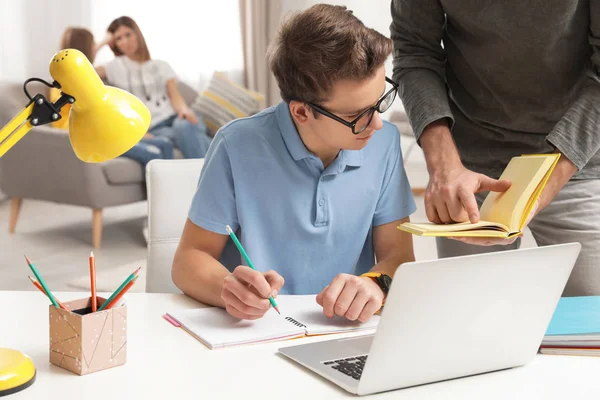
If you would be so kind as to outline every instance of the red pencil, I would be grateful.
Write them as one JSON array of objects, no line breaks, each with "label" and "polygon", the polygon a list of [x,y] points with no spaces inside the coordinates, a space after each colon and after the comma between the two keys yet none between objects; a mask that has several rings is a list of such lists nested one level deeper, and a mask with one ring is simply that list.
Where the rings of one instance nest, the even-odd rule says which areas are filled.
[{"label": "red pencil", "polygon": [[97,310],[96,284],[95,256],[91,250],[89,259],[90,273],[91,295],[91,302],[92,312],[96,312]]},{"label": "red pencil", "polygon": [[[28,277],[33,284],[45,295],[47,295],[46,293],[40,284],[35,279],[30,276],[28,276]],[[69,309],[55,297],[54,298],[61,308],[67,311],[69,311]]]},{"label": "red pencil", "polygon": [[123,289],[104,309],[105,310],[112,308],[122,297],[133,285],[138,278],[138,276],[137,276],[129,282]]}]

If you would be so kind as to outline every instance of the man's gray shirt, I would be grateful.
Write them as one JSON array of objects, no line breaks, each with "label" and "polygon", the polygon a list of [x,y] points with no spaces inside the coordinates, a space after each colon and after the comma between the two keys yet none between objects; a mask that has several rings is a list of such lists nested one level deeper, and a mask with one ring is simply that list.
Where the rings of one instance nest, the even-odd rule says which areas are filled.
[{"label": "man's gray shirt", "polygon": [[417,139],[428,124],[441,118],[448,118],[454,138],[465,166],[494,177],[499,176],[511,157],[526,153],[548,153],[557,148],[579,168],[576,178],[600,178],[600,37],[600,0],[393,0],[391,34],[394,44],[394,80],[400,84],[399,92]]}]

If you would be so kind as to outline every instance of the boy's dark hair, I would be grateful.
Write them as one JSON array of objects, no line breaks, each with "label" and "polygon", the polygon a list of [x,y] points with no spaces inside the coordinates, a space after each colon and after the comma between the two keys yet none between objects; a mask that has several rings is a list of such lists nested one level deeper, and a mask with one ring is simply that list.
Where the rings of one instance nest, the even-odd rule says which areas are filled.
[{"label": "boy's dark hair", "polygon": [[372,76],[392,52],[393,45],[391,40],[375,30],[368,28],[344,6],[336,6],[324,4],[318,4],[302,12],[294,14],[282,24],[277,37],[269,47],[267,55],[270,67],[278,83],[282,99],[287,102],[294,100],[317,103],[326,100],[326,94],[335,82],[342,79],[363,80]]}]

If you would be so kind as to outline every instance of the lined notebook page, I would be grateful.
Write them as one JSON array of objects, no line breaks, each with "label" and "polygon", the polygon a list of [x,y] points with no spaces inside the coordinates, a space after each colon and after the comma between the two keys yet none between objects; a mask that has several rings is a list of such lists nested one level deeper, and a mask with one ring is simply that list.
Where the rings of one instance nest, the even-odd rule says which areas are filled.
[{"label": "lined notebook page", "polygon": [[347,332],[362,330],[374,330],[379,322],[379,316],[374,316],[366,323],[353,322],[341,317],[330,319],[324,316],[321,305],[316,304],[316,295],[281,295],[276,299],[282,314],[278,315],[275,310],[271,309],[260,319],[254,321],[240,320],[230,316],[224,309],[215,307],[177,311],[168,314],[180,323],[184,329],[210,348],[216,348],[298,337],[306,334],[311,335]]},{"label": "lined notebook page", "polygon": [[303,336],[306,330],[287,321],[274,310],[269,310],[263,318],[254,321],[240,320],[232,317],[223,309],[215,307],[187,310],[170,313],[168,314],[179,322],[183,328],[211,349],[272,340]]},{"label": "lined notebook page", "polygon": [[375,330],[378,325],[380,317],[377,315],[372,316],[369,321],[362,323],[355,321],[350,321],[343,317],[336,316],[332,319],[327,318],[323,313],[323,309],[315,300],[316,296],[312,295],[298,295],[294,296],[280,296],[286,298],[281,301],[278,300],[282,315],[291,317],[298,322],[305,325],[307,335],[329,334],[355,331],[370,330]]}]

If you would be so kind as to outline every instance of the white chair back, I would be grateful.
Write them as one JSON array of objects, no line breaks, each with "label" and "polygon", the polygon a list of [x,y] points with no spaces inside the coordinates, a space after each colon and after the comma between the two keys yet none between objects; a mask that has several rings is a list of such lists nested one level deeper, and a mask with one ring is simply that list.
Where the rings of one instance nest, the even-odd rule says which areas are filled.
[{"label": "white chair back", "polygon": [[205,159],[186,159],[184,160],[154,160],[147,164],[146,175],[148,198],[148,242],[146,292],[180,293],[179,289],[173,283],[171,277],[171,268],[174,254],[177,248],[189,210],[191,202],[197,187],[199,175]]},{"label": "white chair back", "polygon": [[[174,160],[153,160],[148,165],[146,171],[148,198],[148,241],[146,291],[158,293],[178,293],[182,292],[173,284],[171,276],[171,269],[174,255],[180,240],[188,214],[192,199],[196,191],[200,173],[204,163],[204,159],[176,159]],[[240,264],[240,256],[230,239],[220,260],[227,268],[231,269]]]}]

